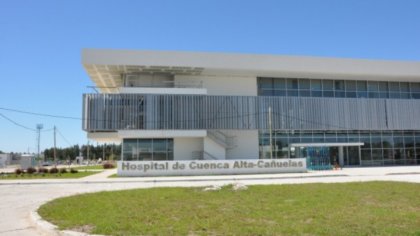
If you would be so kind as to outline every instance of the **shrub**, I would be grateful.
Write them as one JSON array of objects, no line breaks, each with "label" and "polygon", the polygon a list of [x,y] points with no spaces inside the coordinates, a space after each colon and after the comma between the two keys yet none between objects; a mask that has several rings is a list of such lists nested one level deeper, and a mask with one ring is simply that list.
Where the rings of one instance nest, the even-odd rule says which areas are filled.
[{"label": "shrub", "polygon": [[32,167],[28,167],[26,170],[26,171],[28,174],[32,174],[36,172],[36,169]]},{"label": "shrub", "polygon": [[48,173],[48,169],[43,167],[39,167],[38,169],[38,173],[44,173],[42,174]]},{"label": "shrub", "polygon": [[62,168],[58,171],[61,173],[68,173],[67,169],[66,168]]},{"label": "shrub", "polygon": [[114,168],[114,165],[111,163],[104,163],[103,166],[104,169],[110,169]]},{"label": "shrub", "polygon": [[54,167],[50,169],[49,172],[50,174],[54,174],[59,173],[59,172],[58,168]]},{"label": "shrub", "polygon": [[78,173],[78,170],[76,169],[71,168],[70,171],[70,173],[74,173],[72,174],[77,173]]},{"label": "shrub", "polygon": [[24,173],[24,171],[22,169],[18,168],[16,170],[15,168],[15,173],[16,175],[20,175]]}]

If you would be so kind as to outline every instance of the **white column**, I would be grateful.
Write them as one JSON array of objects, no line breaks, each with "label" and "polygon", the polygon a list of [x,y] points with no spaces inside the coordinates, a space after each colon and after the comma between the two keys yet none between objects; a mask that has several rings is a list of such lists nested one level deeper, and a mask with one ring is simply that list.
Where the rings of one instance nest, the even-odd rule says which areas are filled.
[{"label": "white column", "polygon": [[344,166],[344,157],[343,146],[340,146],[339,149],[339,164],[341,167]]}]

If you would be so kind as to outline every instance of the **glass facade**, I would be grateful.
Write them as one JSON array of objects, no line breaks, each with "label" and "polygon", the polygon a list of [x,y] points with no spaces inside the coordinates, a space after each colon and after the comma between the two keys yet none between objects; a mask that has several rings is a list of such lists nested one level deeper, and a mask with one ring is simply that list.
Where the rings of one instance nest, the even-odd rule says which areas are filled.
[{"label": "glass facade", "polygon": [[173,160],[173,139],[124,139],[123,141],[122,160],[136,161],[139,160],[149,161],[154,160],[158,161],[159,160]]},{"label": "glass facade", "polygon": [[[291,143],[354,143],[361,142],[365,144],[360,147],[356,146],[344,147],[344,164],[349,166],[356,165],[368,166],[371,165],[407,165],[420,164],[420,132],[408,131],[307,131],[304,130],[300,131],[276,131],[272,133],[273,158],[287,158],[289,154],[291,158],[299,156],[304,156],[305,148],[297,150],[293,148],[288,148]],[[270,138],[268,131],[259,131],[259,144],[260,158],[270,158]],[[337,152],[336,147],[332,146],[329,150],[332,156]],[[300,155],[296,152],[302,152]]]},{"label": "glass facade", "polygon": [[409,99],[420,99],[420,83],[410,82],[399,82],[377,81],[363,81],[365,80],[355,81],[348,80],[308,79],[282,78],[266,78],[262,77],[258,79],[258,96],[283,96],[306,97],[327,97],[350,98],[376,98]]}]

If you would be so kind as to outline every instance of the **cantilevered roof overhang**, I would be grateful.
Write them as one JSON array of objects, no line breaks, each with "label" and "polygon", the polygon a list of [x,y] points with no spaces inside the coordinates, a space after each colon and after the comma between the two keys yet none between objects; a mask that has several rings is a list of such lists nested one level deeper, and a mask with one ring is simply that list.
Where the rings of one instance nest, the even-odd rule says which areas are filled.
[{"label": "cantilevered roof overhang", "polygon": [[[398,81],[420,81],[420,62],[358,59],[327,58],[319,57],[297,56],[263,55],[251,54],[199,52],[155,51],[123,50],[98,49],[83,49],[82,54],[82,63],[90,77],[98,87],[118,87],[122,85],[122,73],[167,73],[187,75],[209,75],[278,77],[301,78],[357,80]],[[110,92],[110,89],[103,88],[103,92]]]}]

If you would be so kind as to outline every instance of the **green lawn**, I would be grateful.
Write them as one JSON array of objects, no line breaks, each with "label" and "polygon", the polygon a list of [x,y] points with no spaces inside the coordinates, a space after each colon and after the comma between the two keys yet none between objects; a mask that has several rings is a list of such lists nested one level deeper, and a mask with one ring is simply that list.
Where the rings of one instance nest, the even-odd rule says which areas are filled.
[{"label": "green lawn", "polygon": [[219,191],[204,192],[199,188],[155,188],[86,194],[58,199],[41,206],[38,212],[45,219],[57,225],[62,229],[83,230],[92,233],[114,235],[420,235],[420,184],[389,182],[369,182],[362,183],[312,184],[250,186],[248,190],[233,192],[229,186]]},{"label": "green lawn", "polygon": [[80,178],[94,174],[96,174],[100,172],[84,171],[80,171],[77,173],[73,173],[53,174],[29,174],[17,175],[13,173],[5,175],[0,175],[0,180],[10,180],[29,179],[65,179],[76,178]]}]

